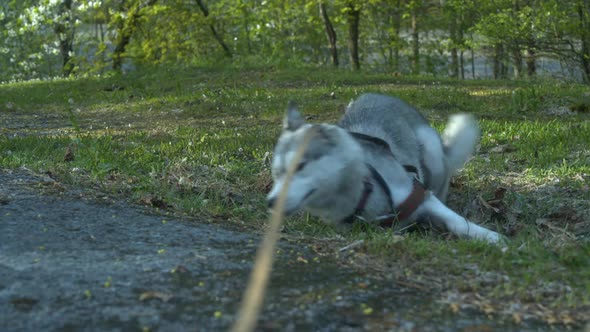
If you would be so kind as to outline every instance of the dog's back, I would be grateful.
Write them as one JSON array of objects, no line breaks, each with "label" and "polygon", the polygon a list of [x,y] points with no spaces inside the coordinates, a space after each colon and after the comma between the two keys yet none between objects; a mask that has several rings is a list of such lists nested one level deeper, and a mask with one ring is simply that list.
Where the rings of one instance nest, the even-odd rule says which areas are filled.
[{"label": "dog's back", "polygon": [[401,164],[414,166],[418,171],[418,178],[444,202],[446,198],[450,176],[460,169],[472,153],[479,138],[479,131],[476,121],[472,116],[463,114],[451,117],[442,139],[436,130],[431,127],[426,119],[415,109],[401,100],[393,97],[375,94],[364,94],[349,105],[339,125],[349,131],[376,137],[385,141],[389,146],[394,156]]},{"label": "dog's back", "polygon": [[[366,116],[370,112],[371,114],[379,116],[379,120],[389,120],[397,123],[400,117],[416,125],[428,125],[427,120],[415,109],[403,101],[397,98],[385,95],[367,93],[369,94],[364,94],[349,104],[345,114],[341,121],[342,122],[350,122],[353,117]],[[362,119],[358,118],[352,121],[355,122],[362,122]]]},{"label": "dog's back", "polygon": [[344,116],[340,122],[340,126],[350,131],[376,137],[385,141],[389,146],[397,160],[401,163],[421,168],[422,152],[421,144],[417,134],[418,127],[430,128],[426,119],[415,109],[401,100],[393,97],[375,94],[364,94],[349,105]]}]

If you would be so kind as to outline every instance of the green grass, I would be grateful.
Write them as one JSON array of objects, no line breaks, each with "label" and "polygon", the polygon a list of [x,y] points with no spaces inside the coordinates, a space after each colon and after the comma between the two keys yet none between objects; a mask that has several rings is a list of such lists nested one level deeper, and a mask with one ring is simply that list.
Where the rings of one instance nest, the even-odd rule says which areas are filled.
[{"label": "green grass", "polygon": [[[450,113],[471,112],[479,116],[483,134],[479,153],[455,179],[449,204],[452,208],[474,220],[508,235],[511,240],[506,250],[473,241],[454,239],[436,232],[416,232],[400,238],[376,229],[341,232],[308,216],[290,218],[285,225],[285,234],[332,244],[334,248],[361,239],[365,242],[356,252],[367,256],[377,271],[389,270],[413,280],[429,280],[441,294],[456,291],[466,296],[480,294],[499,307],[512,303],[540,303],[557,315],[557,321],[566,322],[565,313],[579,320],[588,319],[583,313],[590,311],[590,207],[590,149],[590,128],[587,86],[546,80],[532,81],[467,81],[396,77],[390,75],[314,69],[283,70],[275,69],[214,69],[193,68],[173,69],[151,68],[124,76],[15,83],[0,86],[0,168],[26,167],[40,172],[49,171],[66,183],[126,198],[137,203],[148,197],[160,197],[176,212],[194,216],[203,221],[214,221],[246,226],[253,231],[262,229],[267,217],[264,198],[270,184],[269,157],[280,129],[283,112],[289,99],[297,101],[305,114],[313,116],[313,121],[335,122],[350,99],[364,92],[379,92],[396,95],[419,108],[440,131]],[[499,188],[507,189],[496,204],[497,212],[492,211],[481,202],[494,198]],[[63,161],[68,146],[75,156],[73,161]],[[560,114],[569,108],[580,110],[578,114]]]}]

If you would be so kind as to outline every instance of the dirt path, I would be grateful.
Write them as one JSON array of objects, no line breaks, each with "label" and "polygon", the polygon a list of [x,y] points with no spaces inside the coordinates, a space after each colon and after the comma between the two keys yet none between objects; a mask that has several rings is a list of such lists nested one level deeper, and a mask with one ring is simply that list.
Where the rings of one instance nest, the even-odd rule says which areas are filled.
[{"label": "dirt path", "polygon": [[[232,320],[244,287],[258,241],[257,236],[214,225],[180,220],[152,214],[147,210],[108,199],[85,198],[83,190],[63,189],[48,195],[45,189],[59,186],[54,180],[25,171],[0,171],[0,331],[207,331],[226,330]],[[371,277],[341,266],[333,257],[319,257],[305,245],[283,240],[259,328],[264,331],[336,331],[383,330],[410,331],[537,330],[531,326],[516,326],[465,313],[454,315],[438,307],[427,294],[397,286],[393,280]]]}]

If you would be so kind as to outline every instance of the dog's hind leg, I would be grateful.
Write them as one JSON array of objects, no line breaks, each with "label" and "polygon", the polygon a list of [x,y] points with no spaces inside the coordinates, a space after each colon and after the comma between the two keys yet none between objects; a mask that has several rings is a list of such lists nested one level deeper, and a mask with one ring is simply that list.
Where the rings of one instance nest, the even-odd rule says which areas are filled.
[{"label": "dog's hind leg", "polygon": [[469,221],[465,218],[453,211],[444,204],[434,195],[430,194],[421,205],[418,212],[423,215],[432,217],[435,221],[444,225],[451,232],[457,235],[486,241],[492,243],[497,243],[503,241],[503,237],[499,234]]}]

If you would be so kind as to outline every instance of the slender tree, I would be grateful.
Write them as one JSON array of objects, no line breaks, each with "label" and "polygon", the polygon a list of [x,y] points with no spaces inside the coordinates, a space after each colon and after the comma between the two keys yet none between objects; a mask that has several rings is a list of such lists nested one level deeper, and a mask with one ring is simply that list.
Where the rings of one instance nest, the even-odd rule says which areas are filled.
[{"label": "slender tree", "polygon": [[449,30],[451,45],[450,51],[451,53],[451,72],[450,76],[454,78],[459,77],[459,57],[457,45],[458,45],[458,26],[457,21],[454,15],[450,18]]},{"label": "slender tree", "polygon": [[577,9],[578,16],[580,24],[580,40],[581,48],[579,54],[581,66],[584,74],[584,78],[585,82],[590,83],[590,24],[589,20],[590,12],[590,0],[582,0],[578,2]]},{"label": "slender tree", "polygon": [[70,75],[73,67],[70,61],[73,50],[73,43],[75,32],[72,20],[72,0],[64,0],[59,3],[57,10],[57,14],[58,18],[54,26],[54,30],[58,38],[59,48],[62,59],[62,74],[65,78]]},{"label": "slender tree", "polygon": [[359,29],[360,21],[361,5],[352,1],[348,1],[346,10],[348,25],[348,44],[351,66],[353,70],[360,70],[359,47]]},{"label": "slender tree", "polygon": [[412,52],[411,61],[412,73],[416,75],[420,73],[420,42],[419,21],[421,2],[423,0],[413,0],[408,3],[410,10],[410,26],[412,39],[411,43],[412,47]]},{"label": "slender tree", "polygon": [[[232,57],[232,53],[230,49],[224,41],[222,36],[218,33],[213,23],[209,23],[209,27],[215,39],[223,49],[225,56],[230,58]],[[209,11],[203,0],[195,0],[197,3],[202,12],[205,17],[209,17]]]},{"label": "slender tree", "polygon": [[402,21],[402,0],[396,0],[394,5],[395,7],[392,14],[392,18],[393,22],[392,26],[393,28],[393,32],[391,44],[393,44],[392,56],[393,60],[393,68],[395,71],[399,71],[400,61],[401,39],[400,37]]},{"label": "slender tree", "polygon": [[127,18],[120,24],[112,57],[113,61],[113,69],[119,71],[121,70],[123,58],[122,57],[130,41],[133,34],[138,27],[140,18],[142,14],[142,9],[155,4],[158,0],[148,0],[143,3],[138,0],[128,13]]},{"label": "slender tree", "polygon": [[319,6],[320,10],[320,14],[325,27],[326,35],[328,39],[332,63],[334,67],[338,67],[339,63],[337,45],[337,36],[328,14],[327,11],[326,6],[324,2],[320,2]]}]

